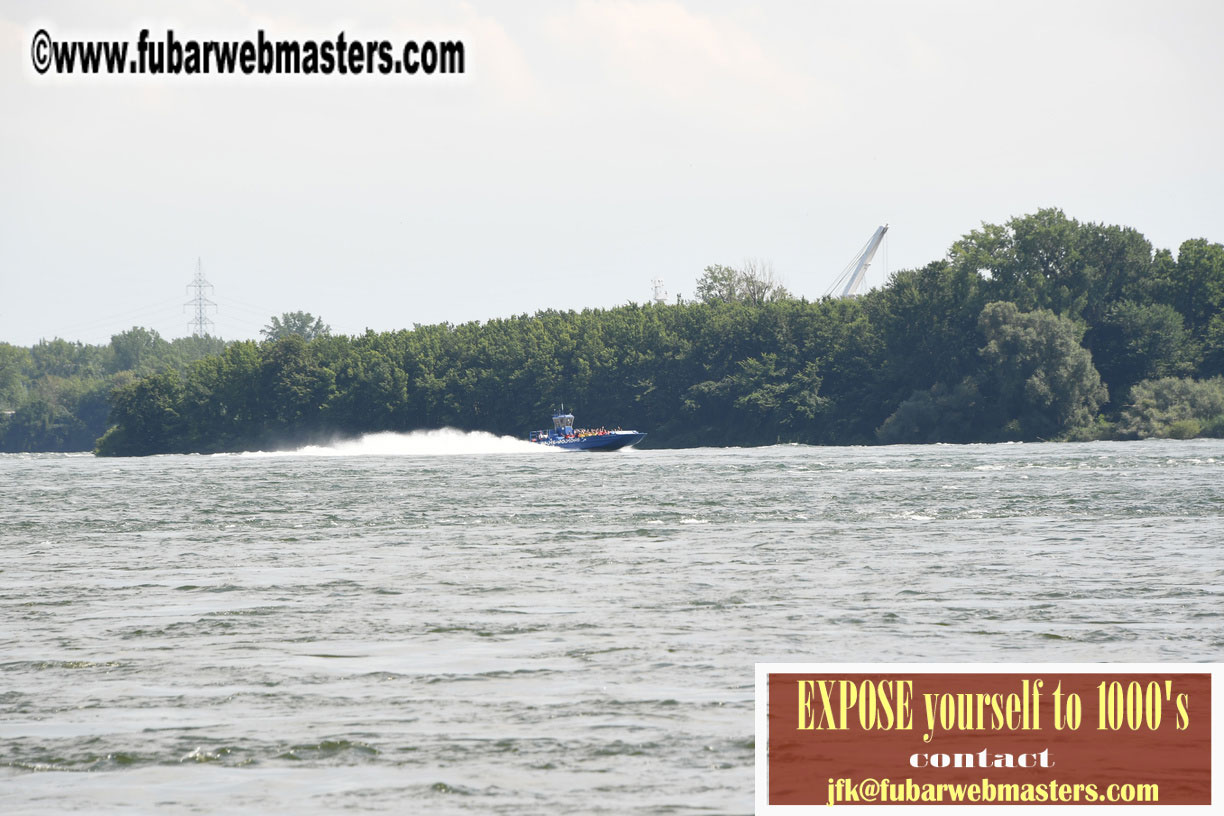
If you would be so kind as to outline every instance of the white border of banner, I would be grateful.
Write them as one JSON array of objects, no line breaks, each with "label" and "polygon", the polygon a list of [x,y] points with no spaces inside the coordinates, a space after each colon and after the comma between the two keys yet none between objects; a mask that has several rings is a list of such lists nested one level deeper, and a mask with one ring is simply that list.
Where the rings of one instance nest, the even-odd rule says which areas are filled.
[{"label": "white border of banner", "polygon": [[[1154,813],[1195,815],[1218,812],[1224,805],[1224,762],[1224,702],[1217,698],[1216,678],[1222,674],[1220,663],[897,663],[755,663],[755,811],[758,816],[829,816],[829,807],[824,805],[768,805],[768,722],[767,718],[768,676],[775,673],[959,673],[964,674],[1009,673],[1080,674],[1089,673],[1210,673],[1213,702],[1211,730],[1212,805],[1111,804],[1107,805],[1064,804],[1028,805],[947,805],[954,812],[1018,814],[1064,811],[1068,816],[1084,813]],[[843,806],[838,812],[916,816],[921,813],[944,812],[938,804],[892,805],[856,805]]]}]

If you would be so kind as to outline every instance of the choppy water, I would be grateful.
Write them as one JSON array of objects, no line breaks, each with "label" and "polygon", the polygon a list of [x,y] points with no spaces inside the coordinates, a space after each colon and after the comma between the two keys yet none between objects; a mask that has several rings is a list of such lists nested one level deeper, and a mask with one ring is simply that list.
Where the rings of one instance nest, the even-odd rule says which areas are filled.
[{"label": "choppy water", "polygon": [[542,451],[478,434],[379,438],[295,455],[175,456],[122,460],[50,455],[0,456],[0,812],[149,812],[706,813],[750,812],[753,793],[753,664],[757,661],[1218,661],[1224,653],[1224,444],[1215,441],[922,447],[713,449],[592,455]]}]

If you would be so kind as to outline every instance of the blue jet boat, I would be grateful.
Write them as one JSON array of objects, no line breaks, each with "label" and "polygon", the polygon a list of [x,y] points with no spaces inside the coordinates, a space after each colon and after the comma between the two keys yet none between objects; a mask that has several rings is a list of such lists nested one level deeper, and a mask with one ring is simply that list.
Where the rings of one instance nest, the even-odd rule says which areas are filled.
[{"label": "blue jet boat", "polygon": [[610,451],[629,447],[639,442],[645,437],[647,433],[630,430],[586,429],[577,429],[573,427],[574,415],[563,410],[559,413],[553,414],[553,428],[529,432],[529,441],[568,450]]}]

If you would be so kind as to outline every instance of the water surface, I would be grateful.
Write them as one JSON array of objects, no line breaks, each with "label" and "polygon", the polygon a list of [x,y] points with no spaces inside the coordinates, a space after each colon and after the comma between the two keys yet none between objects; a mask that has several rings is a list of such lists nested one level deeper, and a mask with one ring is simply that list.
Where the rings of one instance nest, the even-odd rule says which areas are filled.
[{"label": "water surface", "polygon": [[131,460],[55,455],[0,455],[0,812],[155,812],[747,813],[753,802],[753,663],[759,661],[868,662],[1218,661],[1224,653],[1223,443],[1216,441],[857,448],[783,447],[585,454],[551,452],[483,435],[437,434],[371,437],[359,443],[281,455],[167,456]]}]

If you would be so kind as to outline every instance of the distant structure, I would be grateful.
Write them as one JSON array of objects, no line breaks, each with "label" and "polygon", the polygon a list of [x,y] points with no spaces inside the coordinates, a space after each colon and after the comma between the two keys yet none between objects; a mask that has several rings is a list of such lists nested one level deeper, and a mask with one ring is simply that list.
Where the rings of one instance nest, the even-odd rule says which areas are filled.
[{"label": "distant structure", "polygon": [[662,278],[654,278],[651,282],[653,295],[651,296],[656,304],[665,304],[667,299],[667,295]]},{"label": "distant structure", "polygon": [[886,224],[879,227],[867,243],[851,261],[825,294],[829,295],[840,286],[845,285],[838,297],[843,298],[853,297],[857,295],[873,259],[889,228]]},{"label": "distant structure", "polygon": [[216,310],[218,305],[204,296],[205,289],[212,291],[213,287],[205,278],[202,271],[202,262],[198,257],[196,273],[191,283],[186,286],[188,291],[195,290],[195,296],[184,305],[184,309],[191,308],[195,316],[189,321],[188,326],[194,336],[206,336],[211,334],[215,323],[207,317],[208,309]]}]

